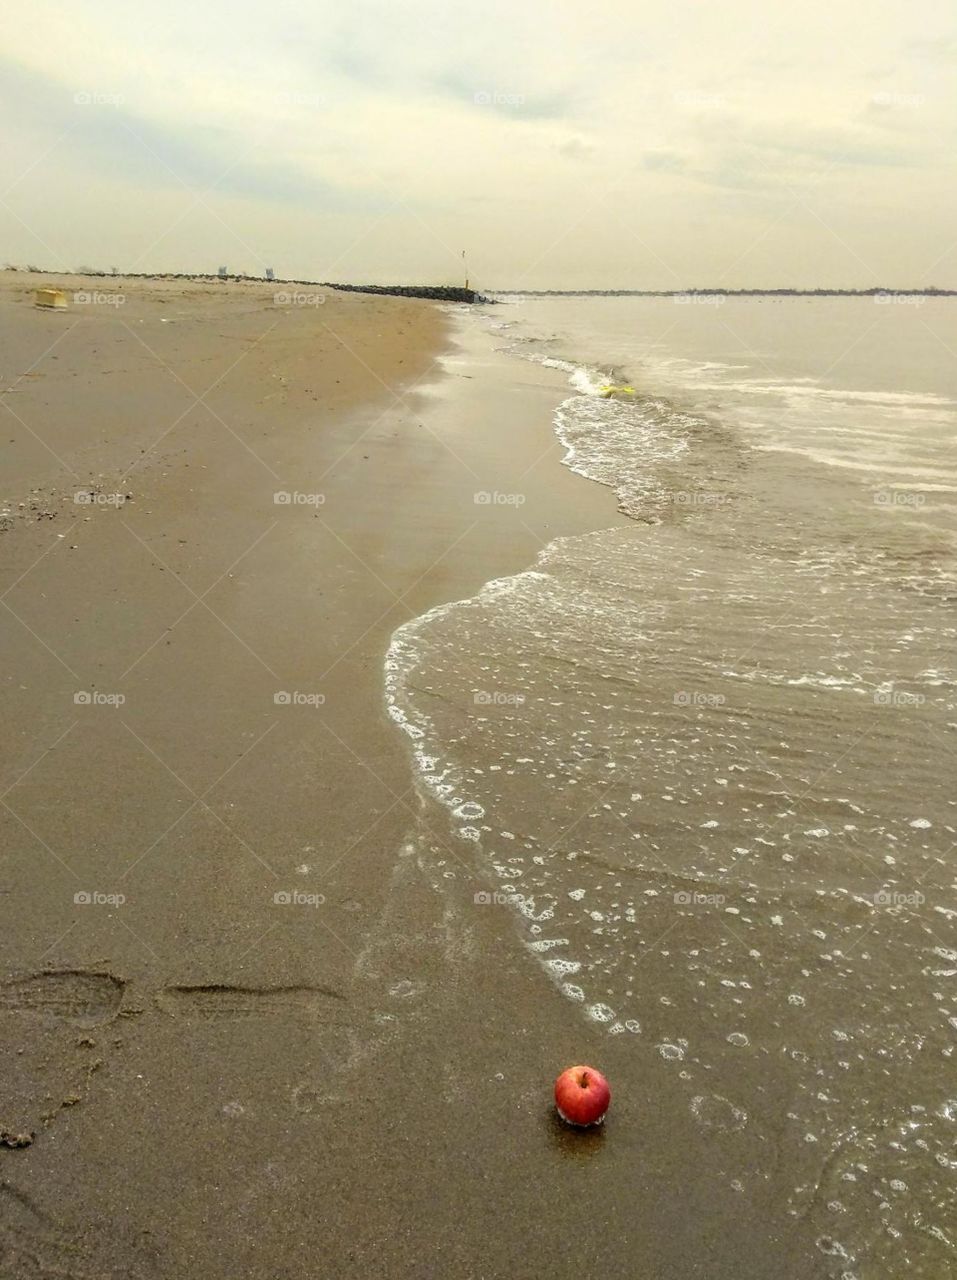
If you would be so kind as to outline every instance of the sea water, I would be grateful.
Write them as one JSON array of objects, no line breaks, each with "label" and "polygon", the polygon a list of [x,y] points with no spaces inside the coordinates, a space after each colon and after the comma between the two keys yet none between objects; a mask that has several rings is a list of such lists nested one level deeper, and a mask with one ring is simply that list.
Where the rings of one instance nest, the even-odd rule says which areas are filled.
[{"label": "sea water", "polygon": [[396,631],[386,664],[390,713],[411,739],[422,796],[446,810],[454,839],[479,880],[510,906],[529,957],[600,1032],[653,1047],[661,1068],[685,1081],[691,1115],[711,1132],[754,1130],[756,1176],[785,1169],[789,1213],[812,1218],[827,1275],[944,1274],[957,1266],[957,708],[954,605],[957,600],[957,358],[949,300],[878,304],[869,299],[754,299],[680,304],[668,299],[508,299],[480,318],[515,359],[550,365],[569,382],[553,421],[570,469],[610,489],[630,523],[552,542],[525,572],[489,583],[473,598],[444,604]]}]

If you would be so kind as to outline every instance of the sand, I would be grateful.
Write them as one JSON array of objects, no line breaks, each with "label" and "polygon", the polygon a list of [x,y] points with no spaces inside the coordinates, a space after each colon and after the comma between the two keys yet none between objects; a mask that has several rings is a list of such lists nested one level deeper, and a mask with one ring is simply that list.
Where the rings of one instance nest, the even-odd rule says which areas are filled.
[{"label": "sand", "polygon": [[[454,340],[452,315],[427,302],[331,293],[315,305],[275,306],[275,285],[45,279],[41,283],[125,296],[49,314],[31,306],[35,277],[0,275],[6,527],[0,536],[5,664],[0,957],[0,1129],[33,1142],[0,1152],[0,1255],[5,1275],[196,1277],[627,1275],[814,1275],[799,1228],[769,1220],[716,1179],[736,1140],[704,1141],[677,1090],[664,1079],[652,1109],[636,1087],[636,1060],[562,998],[521,948],[506,907],[471,905],[472,892],[487,887],[416,795],[406,742],[384,712],[383,659],[395,626],[437,604],[470,595],[489,579],[527,567],[548,539],[615,523],[613,494],[564,470],[550,424],[562,377],[509,361],[477,327]],[[562,1066],[591,1059],[611,1076],[614,1108],[603,1132],[570,1135],[553,1116],[550,1085]],[[434,830],[434,865],[420,866],[410,837],[423,822]],[[520,506],[476,503],[477,492],[521,493]],[[436,887],[446,858],[458,898]]]}]

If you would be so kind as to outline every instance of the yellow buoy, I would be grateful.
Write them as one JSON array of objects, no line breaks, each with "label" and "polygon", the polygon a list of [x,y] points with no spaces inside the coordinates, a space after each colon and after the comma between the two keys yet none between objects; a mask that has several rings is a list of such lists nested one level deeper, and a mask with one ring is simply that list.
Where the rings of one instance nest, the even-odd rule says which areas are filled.
[{"label": "yellow buoy", "polygon": [[604,386],[600,390],[600,395],[604,398],[610,398],[615,395],[630,395],[635,394],[634,388],[628,385],[619,385],[609,384]]},{"label": "yellow buoy", "polygon": [[49,288],[36,290],[35,306],[48,309],[66,310],[68,306],[66,293],[61,290]]}]

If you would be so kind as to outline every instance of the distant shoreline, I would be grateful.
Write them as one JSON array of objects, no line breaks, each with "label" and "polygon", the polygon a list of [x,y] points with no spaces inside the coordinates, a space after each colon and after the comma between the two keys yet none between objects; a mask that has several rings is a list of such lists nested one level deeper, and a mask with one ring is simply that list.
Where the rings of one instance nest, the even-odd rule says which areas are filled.
[{"label": "distant shoreline", "polygon": [[756,288],[750,289],[696,288],[663,290],[489,290],[494,296],[545,297],[567,296],[610,297],[673,297],[677,298],[708,297],[790,296],[797,297],[944,297],[957,296],[957,289],[943,289],[936,287],[896,289],[876,286],[864,289],[812,288],[807,289],[787,288]]},{"label": "distant shoreline", "polygon": [[445,285],[384,285],[335,283],[303,278],[190,272],[131,273],[88,270],[64,271],[34,267],[5,266],[4,270],[12,273],[77,276],[102,279],[178,280],[309,285],[342,291],[476,303],[490,302],[499,297],[667,297],[680,299],[702,297],[871,297],[880,298],[911,297],[957,297],[957,290],[932,286],[924,288],[893,288],[878,286],[856,289],[826,288],[745,288],[737,289],[710,287],[662,290],[642,289],[561,289],[547,290],[487,289],[484,293],[468,288]]},{"label": "distant shoreline", "polygon": [[312,286],[339,291],[423,299],[435,301],[471,303],[481,303],[492,301],[475,290],[458,286],[442,285],[362,285],[327,282],[301,278],[271,277],[243,274],[195,273],[126,273],[118,271],[99,271],[90,269],[65,271],[28,266],[22,267],[8,265],[1,269],[10,274],[117,280],[178,281],[193,281],[223,283],[241,283]]}]

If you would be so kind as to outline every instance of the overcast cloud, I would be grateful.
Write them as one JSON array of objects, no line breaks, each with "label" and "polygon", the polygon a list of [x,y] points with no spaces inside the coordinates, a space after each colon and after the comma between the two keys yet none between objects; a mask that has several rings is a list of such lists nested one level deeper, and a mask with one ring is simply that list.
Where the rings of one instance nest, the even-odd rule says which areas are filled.
[{"label": "overcast cloud", "polygon": [[957,17],[952,3],[818,0],[798,5],[599,0],[587,5],[526,0],[458,8],[447,0],[216,2],[121,3],[117,0],[4,2],[1,70],[0,258],[58,268],[117,265],[121,270],[234,270],[335,280],[427,282],[459,280],[464,247],[474,283],[486,288],[928,284],[957,287],[955,211],[957,120]]}]

